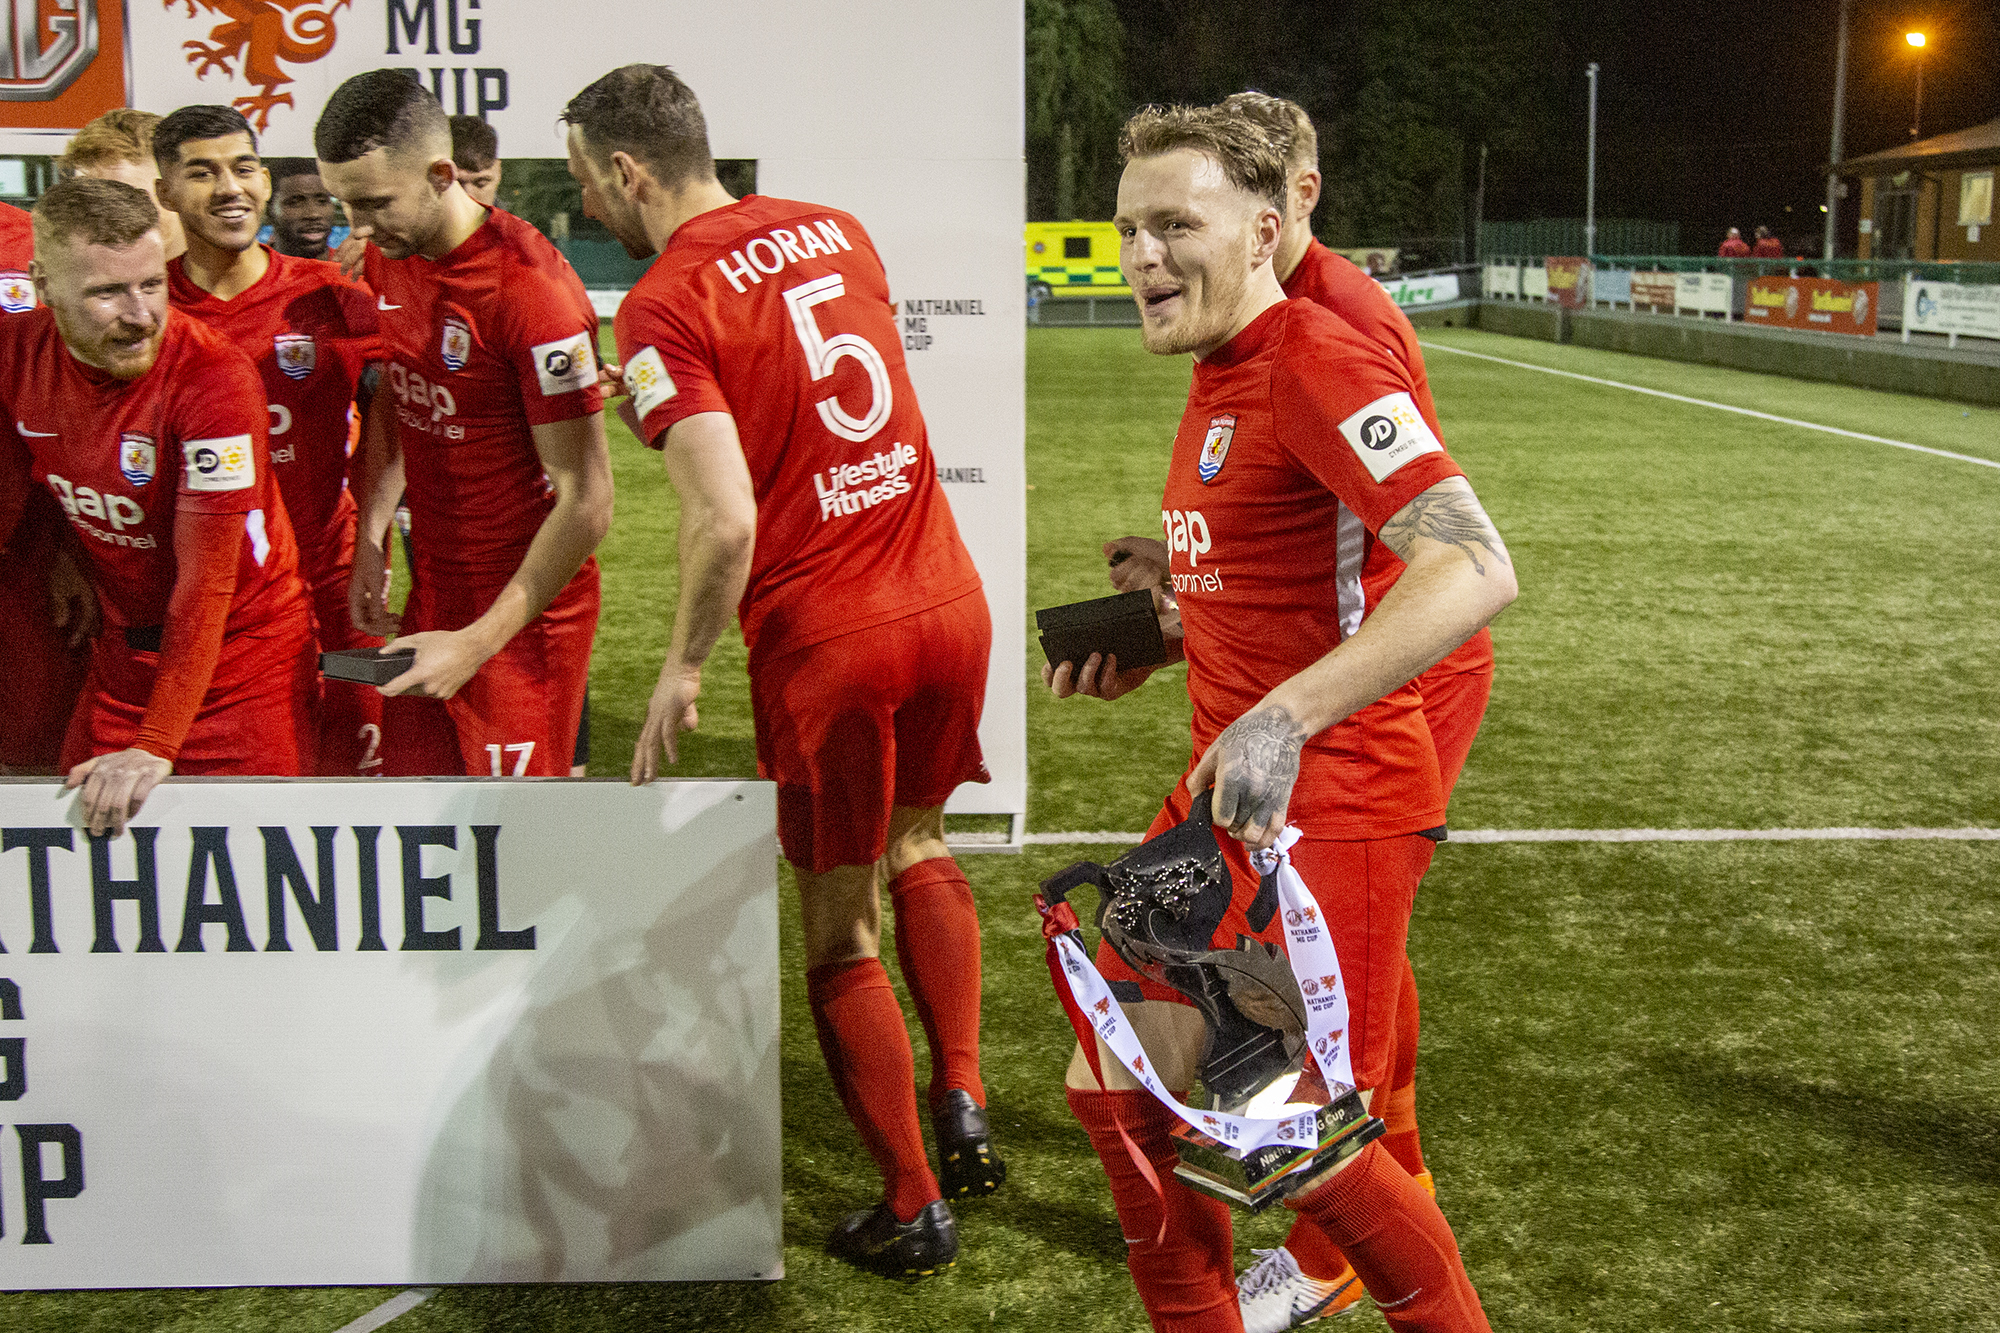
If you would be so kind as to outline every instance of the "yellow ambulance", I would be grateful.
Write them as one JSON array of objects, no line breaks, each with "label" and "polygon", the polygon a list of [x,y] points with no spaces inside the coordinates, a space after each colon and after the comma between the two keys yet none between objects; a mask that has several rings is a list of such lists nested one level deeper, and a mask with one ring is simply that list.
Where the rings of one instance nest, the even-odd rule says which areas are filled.
[{"label": "yellow ambulance", "polygon": [[1026,279],[1035,300],[1069,296],[1131,296],[1118,265],[1119,236],[1112,222],[1065,222],[1029,222],[1025,227]]}]

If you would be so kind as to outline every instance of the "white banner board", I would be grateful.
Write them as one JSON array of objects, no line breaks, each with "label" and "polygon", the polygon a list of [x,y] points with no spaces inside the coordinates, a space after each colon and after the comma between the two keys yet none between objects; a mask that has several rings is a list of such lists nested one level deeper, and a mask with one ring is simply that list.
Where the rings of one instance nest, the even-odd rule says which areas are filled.
[{"label": "white banner board", "polygon": [[1485,265],[1484,274],[1484,295],[1490,298],[1517,298],[1520,294],[1520,265]]},{"label": "white banner board", "polygon": [[91,839],[73,826],[74,798],[45,783],[0,781],[0,1283],[5,1289],[774,1278],[780,1275],[781,1235],[775,789],[762,782],[387,781],[242,782],[170,780],[123,838]]},{"label": "white banner board", "polygon": [[1677,278],[1678,288],[1676,311],[1692,310],[1700,314],[1720,314],[1728,317],[1733,313],[1732,298],[1732,279],[1729,274],[1715,273],[1680,273]]},{"label": "white banner board", "polygon": [[1521,294],[1525,299],[1546,300],[1548,296],[1547,271],[1542,263],[1521,266]]},{"label": "white banner board", "polygon": [[[190,103],[233,103],[254,122],[266,156],[312,155],[311,130],[329,94],[350,75],[381,67],[406,68],[438,94],[448,112],[483,115],[497,130],[503,157],[562,157],[566,151],[557,117],[569,98],[610,69],[634,61],[673,66],[700,97],[716,157],[756,160],[758,191],[847,209],[869,229],[887,266],[910,367],[947,495],[983,579],[995,627],[981,740],[992,783],[962,788],[948,808],[963,813],[1025,813],[1025,294],[1019,262],[1024,216],[1022,7],[997,0],[918,6],[875,0],[830,5],[771,0],[717,6],[685,0],[599,0],[565,20],[541,0],[293,0],[273,7],[230,0],[142,1],[110,14],[99,0],[72,0],[124,38],[96,53],[96,62],[122,63],[131,106],[162,113]],[[59,152],[67,136],[29,130],[31,102],[0,102],[0,151]]]},{"label": "white banner board", "polygon": [[1459,279],[1455,271],[1404,278],[1382,280],[1383,288],[1399,306],[1412,307],[1446,303],[1458,300],[1460,295]]},{"label": "white banner board", "polygon": [[1903,331],[2000,339],[2000,286],[1951,284],[1912,279],[1906,283],[1903,301]]}]

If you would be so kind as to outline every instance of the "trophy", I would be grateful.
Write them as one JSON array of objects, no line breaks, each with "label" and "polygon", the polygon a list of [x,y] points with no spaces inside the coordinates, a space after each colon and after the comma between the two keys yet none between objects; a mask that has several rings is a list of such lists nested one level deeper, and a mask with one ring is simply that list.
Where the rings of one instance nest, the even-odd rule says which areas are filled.
[{"label": "trophy", "polygon": [[[1212,938],[1232,900],[1232,879],[1213,830],[1210,793],[1195,797],[1189,818],[1106,865],[1080,861],[1042,883],[1044,904],[1066,904],[1067,893],[1087,883],[1099,888],[1096,921],[1104,939],[1136,971],[1183,994],[1205,1018],[1205,1038],[1196,1069],[1199,1083],[1172,1134],[1179,1160],[1174,1173],[1192,1188],[1259,1212],[1383,1134],[1383,1122],[1368,1115],[1357,1090],[1345,1083],[1330,1083],[1311,1051],[1307,1005],[1288,956],[1274,946],[1240,935],[1233,948],[1216,949]],[[1317,1122],[1317,1146],[1306,1145],[1292,1122],[1278,1127],[1278,1140],[1244,1148],[1230,1142],[1238,1118],[1295,1121],[1310,1111]],[[1253,929],[1263,929],[1279,908],[1276,872],[1264,874],[1246,914]]]}]

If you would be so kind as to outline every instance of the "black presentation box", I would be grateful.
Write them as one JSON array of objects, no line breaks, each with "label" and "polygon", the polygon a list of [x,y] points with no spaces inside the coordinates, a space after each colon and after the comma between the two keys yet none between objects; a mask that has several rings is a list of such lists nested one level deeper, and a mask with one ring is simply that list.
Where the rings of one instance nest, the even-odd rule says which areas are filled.
[{"label": "black presentation box", "polygon": [[1160,665],[1169,660],[1150,591],[1136,590],[1102,598],[1038,610],[1036,616],[1042,646],[1050,664],[1058,667],[1065,661],[1074,662],[1079,670],[1093,653],[1115,655],[1120,670]]},{"label": "black presentation box", "polygon": [[324,678],[381,686],[409,670],[415,656],[415,649],[396,650],[385,654],[373,649],[364,648],[323,652],[320,656],[320,670]]}]

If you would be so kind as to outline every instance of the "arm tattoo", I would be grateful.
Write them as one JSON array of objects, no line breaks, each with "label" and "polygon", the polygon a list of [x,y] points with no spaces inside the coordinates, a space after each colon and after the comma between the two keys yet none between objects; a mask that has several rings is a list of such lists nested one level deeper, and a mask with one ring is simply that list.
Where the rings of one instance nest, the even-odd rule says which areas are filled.
[{"label": "arm tattoo", "polygon": [[1458,487],[1433,487],[1415,498],[1380,528],[1380,537],[1403,561],[1409,561],[1419,536],[1454,546],[1464,551],[1478,574],[1486,573],[1478,554],[1480,547],[1501,564],[1510,563],[1505,548],[1471,490]]},{"label": "arm tattoo", "polygon": [[1216,740],[1221,752],[1218,770],[1219,803],[1225,823],[1234,826],[1258,822],[1281,823],[1299,772],[1301,748],[1308,735],[1281,705],[1254,709],[1230,725]]}]

